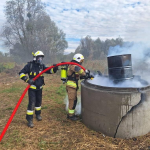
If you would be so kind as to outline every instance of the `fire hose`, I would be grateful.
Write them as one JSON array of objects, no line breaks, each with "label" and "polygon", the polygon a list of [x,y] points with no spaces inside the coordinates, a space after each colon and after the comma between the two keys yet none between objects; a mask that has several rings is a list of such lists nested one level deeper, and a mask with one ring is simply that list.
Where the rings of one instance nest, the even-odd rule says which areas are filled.
[{"label": "fire hose", "polygon": [[[0,136],[0,143],[7,130],[13,118],[21,103],[26,93],[30,87],[30,85],[28,85],[21,96],[13,111],[6,125],[5,126],[5,127],[2,132]],[[85,68],[82,66],[76,63],[72,62],[62,62],[64,63],[59,63],[54,66],[54,65],[47,68],[40,73],[33,79],[34,81],[38,78],[41,76],[39,75],[41,75],[47,71],[57,66],[66,65],[77,65],[85,71]]]}]

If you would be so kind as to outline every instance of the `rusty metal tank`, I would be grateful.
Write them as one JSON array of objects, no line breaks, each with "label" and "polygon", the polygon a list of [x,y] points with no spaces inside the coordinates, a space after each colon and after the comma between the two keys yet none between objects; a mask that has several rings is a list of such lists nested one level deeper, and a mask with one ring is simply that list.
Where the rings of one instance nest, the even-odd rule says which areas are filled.
[{"label": "rusty metal tank", "polygon": [[102,133],[108,136],[119,138],[130,138],[139,136],[147,134],[150,130],[150,87],[148,83],[144,80],[137,76],[133,76],[132,71],[131,54],[127,54],[125,55],[112,56],[107,58],[108,62],[108,69],[109,75],[106,77],[114,82],[114,84],[118,84],[118,82],[128,81],[130,84],[133,80],[137,80],[142,83],[140,87],[119,87],[115,86],[113,87],[106,85],[102,85],[94,84],[88,80],[81,81],[81,108],[82,120],[85,125],[90,128],[94,130]]},{"label": "rusty metal tank", "polygon": [[108,66],[109,78],[113,79],[114,80],[122,80],[131,79],[133,78],[132,69],[131,54],[126,54],[122,55],[112,56],[107,57]]}]

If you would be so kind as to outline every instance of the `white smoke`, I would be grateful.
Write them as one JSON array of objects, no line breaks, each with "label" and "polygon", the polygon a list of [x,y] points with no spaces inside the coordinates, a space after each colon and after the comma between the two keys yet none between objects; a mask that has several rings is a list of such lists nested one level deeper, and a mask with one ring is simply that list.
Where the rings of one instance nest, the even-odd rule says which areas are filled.
[{"label": "white smoke", "polygon": [[150,78],[148,74],[149,74],[150,68],[150,44],[146,43],[139,42],[137,43],[131,43],[127,42],[125,43],[121,46],[110,47],[108,52],[108,56],[120,55],[127,54],[131,54],[132,63],[133,73],[135,75],[139,75],[144,79],[145,79],[150,82]]},{"label": "white smoke", "polygon": [[[77,98],[77,104],[75,109],[75,113],[76,115],[80,115],[81,113],[81,95],[78,95]],[[69,103],[68,96],[67,94],[64,100],[64,104],[66,105],[66,110],[68,113],[68,107]]]},{"label": "white smoke", "polygon": [[108,56],[120,55],[127,54],[131,54],[132,56],[133,61],[135,59],[136,59],[140,60],[145,58],[145,55],[149,52],[150,48],[150,45],[145,43],[140,42],[136,43],[130,42],[126,42],[121,46],[118,45],[114,47],[110,47],[108,52]]},{"label": "white smoke", "polygon": [[[122,55],[125,54],[131,54],[132,67],[133,71],[133,75],[137,76],[138,75],[143,79],[150,83],[150,49],[150,45],[146,43],[140,43],[142,42],[135,43],[127,42],[120,46],[118,45],[114,47],[110,47],[108,52],[108,56]],[[93,80],[89,81],[90,83],[103,86],[112,87],[143,87],[144,85],[137,79],[130,80],[126,80],[123,82],[119,82],[121,83],[116,84],[111,80],[107,77],[95,76],[95,77]]]},{"label": "white smoke", "polygon": [[126,80],[122,82],[114,83],[112,79],[111,81],[108,77],[99,76],[95,76],[93,80],[89,80],[88,82],[90,82],[92,84],[98,85],[106,87],[120,87],[124,88],[129,87],[133,88],[135,87],[139,88],[144,86],[144,84],[143,84],[139,81],[135,79],[130,80]]}]

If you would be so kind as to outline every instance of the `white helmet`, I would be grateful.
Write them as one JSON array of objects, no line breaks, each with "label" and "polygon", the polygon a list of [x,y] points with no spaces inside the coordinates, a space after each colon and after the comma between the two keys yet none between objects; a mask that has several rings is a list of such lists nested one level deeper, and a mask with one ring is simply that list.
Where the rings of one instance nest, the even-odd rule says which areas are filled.
[{"label": "white helmet", "polygon": [[81,62],[84,60],[84,56],[82,54],[78,53],[74,55],[73,60],[74,60],[80,63]]},{"label": "white helmet", "polygon": [[40,56],[44,57],[44,53],[42,51],[38,51],[35,53],[32,52],[34,62],[35,60],[36,62],[36,57],[39,56]]},{"label": "white helmet", "polygon": [[45,57],[44,56],[44,53],[41,51],[37,51],[34,55],[34,57],[41,56]]}]

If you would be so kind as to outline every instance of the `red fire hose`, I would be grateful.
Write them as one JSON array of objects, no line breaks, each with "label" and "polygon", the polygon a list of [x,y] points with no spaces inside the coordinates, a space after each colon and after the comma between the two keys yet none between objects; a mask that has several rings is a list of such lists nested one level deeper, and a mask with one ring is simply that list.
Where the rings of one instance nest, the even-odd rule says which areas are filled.
[{"label": "red fire hose", "polygon": [[[22,100],[24,97],[30,86],[31,85],[28,85],[21,96],[18,102],[11,115],[6,125],[5,126],[5,127],[2,132],[0,136],[0,143],[2,139],[5,134],[5,133],[7,130],[15,114],[18,109],[18,108],[20,105],[22,101]],[[44,70],[36,76],[33,80],[37,80],[35,79],[39,78],[40,74],[41,75],[52,68],[56,67],[57,66],[66,65],[70,64],[73,65],[77,65],[83,69],[85,72],[85,68],[80,65],[76,63],[70,62],[65,62],[63,63],[59,63],[54,66],[51,66]]]}]

